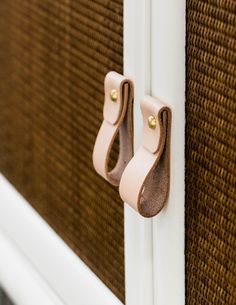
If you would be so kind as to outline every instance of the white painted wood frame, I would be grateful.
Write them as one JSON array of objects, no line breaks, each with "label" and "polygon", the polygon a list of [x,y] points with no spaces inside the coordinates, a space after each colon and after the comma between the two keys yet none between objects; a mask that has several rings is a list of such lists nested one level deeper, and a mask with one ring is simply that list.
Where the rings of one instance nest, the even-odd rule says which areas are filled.
[{"label": "white painted wood frame", "polygon": [[185,0],[124,0],[124,73],[134,80],[135,90],[135,148],[137,148],[140,142],[142,122],[139,106],[141,98],[144,94],[149,94],[162,100],[170,106],[173,114],[172,125],[171,154],[171,183],[169,199],[166,206],[161,213],[152,219],[145,219],[135,213],[129,206],[125,204],[125,228],[126,305],[184,305],[185,301],[184,242],[184,137],[185,115]]},{"label": "white painted wood frame", "polygon": [[[77,304],[86,305],[122,305],[118,299],[103,283],[80,259],[48,225],[20,194],[16,191],[4,177],[0,174],[0,283],[10,295],[17,305],[29,305],[28,299],[30,288],[33,292],[39,286],[38,292],[39,300],[48,300],[48,302],[39,304],[34,298],[30,300],[36,305],[59,305],[59,299],[63,305],[73,305]],[[9,246],[5,250],[6,240],[8,241]],[[29,273],[32,277],[32,282],[29,281]],[[18,273],[17,270],[24,270]],[[14,248],[14,252],[9,250]],[[1,268],[1,266],[6,266],[6,268]]]},{"label": "white painted wood frame", "polygon": [[[124,0],[124,74],[132,79],[134,83],[134,145],[136,150],[141,140],[142,118],[139,105],[141,97],[146,93],[150,93],[151,85],[151,22],[150,18],[151,14],[151,0]],[[153,305],[154,290],[153,289],[153,248],[152,225],[152,220],[143,218],[125,203],[125,277],[126,305]]]}]

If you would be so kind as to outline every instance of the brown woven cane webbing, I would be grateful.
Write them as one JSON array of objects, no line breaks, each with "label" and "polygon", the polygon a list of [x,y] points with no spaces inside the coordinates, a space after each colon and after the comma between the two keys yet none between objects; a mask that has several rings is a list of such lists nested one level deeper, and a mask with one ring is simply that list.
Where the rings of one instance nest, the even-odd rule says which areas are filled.
[{"label": "brown woven cane webbing", "polygon": [[236,0],[187,0],[187,75],[186,130],[186,304],[223,305],[236,305],[236,194],[235,190],[236,184],[236,139]]}]

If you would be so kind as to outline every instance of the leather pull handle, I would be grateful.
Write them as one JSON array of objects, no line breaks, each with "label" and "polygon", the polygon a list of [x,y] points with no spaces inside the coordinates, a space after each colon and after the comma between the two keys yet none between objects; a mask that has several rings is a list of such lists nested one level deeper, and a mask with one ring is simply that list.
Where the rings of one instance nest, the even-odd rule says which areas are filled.
[{"label": "leather pull handle", "polygon": [[158,99],[149,96],[145,96],[141,102],[141,107],[143,118],[143,124],[142,141],[141,145],[125,169],[121,178],[119,190],[121,198],[144,217],[150,217],[154,216],[161,211],[168,197],[170,180],[170,141],[171,119],[171,110]]},{"label": "leather pull handle", "polygon": [[[120,181],[121,176],[127,164],[133,156],[133,85],[132,81],[122,75],[112,71],[107,74],[105,78],[105,98],[103,112],[104,121],[103,121],[95,142],[93,153],[93,165],[98,174],[99,174],[113,185],[118,186]],[[111,152],[116,136],[119,131],[119,146],[120,148],[117,162],[114,168],[109,171],[109,161]]]}]

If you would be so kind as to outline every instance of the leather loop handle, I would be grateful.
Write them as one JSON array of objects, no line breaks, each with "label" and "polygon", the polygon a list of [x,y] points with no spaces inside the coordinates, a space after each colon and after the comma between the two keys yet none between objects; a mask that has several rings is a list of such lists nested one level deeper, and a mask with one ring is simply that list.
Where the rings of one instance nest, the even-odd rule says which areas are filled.
[{"label": "leather loop handle", "polygon": [[141,107],[143,118],[143,126],[142,143],[141,145],[125,169],[121,178],[119,190],[121,198],[144,217],[150,217],[154,216],[161,211],[168,197],[170,180],[170,141],[171,119],[171,110],[158,99],[146,95],[141,102]]},{"label": "leather loop handle", "polygon": [[[105,98],[103,112],[104,120],[98,133],[94,147],[93,154],[93,164],[96,172],[112,184],[118,186],[120,181],[121,176],[127,164],[133,156],[133,83],[128,79],[122,75],[112,71],[107,74],[105,80]],[[116,136],[119,131],[119,145],[120,149],[117,162],[114,168],[109,171],[109,161],[111,152]],[[112,94],[112,93],[114,94],[114,99]]]}]

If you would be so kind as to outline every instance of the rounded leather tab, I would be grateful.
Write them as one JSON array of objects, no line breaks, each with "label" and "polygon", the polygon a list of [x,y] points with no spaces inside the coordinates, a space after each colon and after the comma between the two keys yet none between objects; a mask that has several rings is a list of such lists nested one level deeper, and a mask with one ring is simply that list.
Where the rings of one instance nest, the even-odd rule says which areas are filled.
[{"label": "rounded leather tab", "polygon": [[[104,119],[96,139],[93,152],[93,163],[95,171],[112,184],[118,186],[120,181],[121,176],[127,164],[133,156],[133,85],[131,81],[122,75],[115,72],[109,72],[105,79],[105,91],[104,112],[103,110]],[[119,131],[120,150],[117,163],[113,169],[109,171],[108,165],[109,163],[110,155],[116,136]],[[114,102],[111,98],[111,90],[117,90],[118,94],[117,98]]]},{"label": "rounded leather tab", "polygon": [[[143,117],[143,126],[142,143],[141,145],[125,169],[121,178],[119,190],[121,198],[144,217],[150,217],[154,216],[161,211],[167,199],[169,190],[170,166],[170,139],[171,117],[171,112],[169,107],[159,100],[149,96],[145,96],[141,102],[141,106]],[[156,125],[155,130],[148,125],[148,118],[150,115],[156,117]]]},{"label": "rounded leather tab", "polygon": [[[105,89],[105,98],[103,112],[103,116],[106,121],[114,125],[121,119],[122,112],[122,108],[126,105],[123,105],[124,99],[123,84],[129,82],[129,80],[122,75],[112,71],[107,74],[105,78],[104,91]],[[118,94],[116,101],[112,100],[110,95],[112,90],[116,90]]]},{"label": "rounded leather tab", "polygon": [[[161,114],[163,109],[165,107],[162,102],[159,101],[159,100],[149,96],[144,96],[144,97],[141,101],[141,109],[143,117],[143,122],[142,141],[142,145],[148,150],[153,153],[160,149],[161,141],[162,138],[163,140],[163,130]],[[150,116],[154,117],[156,121],[156,127],[151,129],[148,123],[148,120]]]}]

